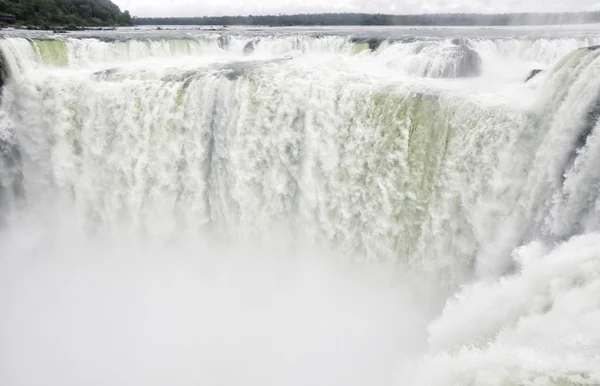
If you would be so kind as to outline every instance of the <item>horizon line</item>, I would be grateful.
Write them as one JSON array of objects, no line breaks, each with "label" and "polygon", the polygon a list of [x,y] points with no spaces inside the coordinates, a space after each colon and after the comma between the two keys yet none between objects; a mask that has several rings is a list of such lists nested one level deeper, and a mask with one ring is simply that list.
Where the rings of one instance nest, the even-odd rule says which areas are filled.
[{"label": "horizon line", "polygon": [[296,16],[323,15],[373,15],[399,17],[400,16],[418,16],[441,15],[458,15],[481,16],[494,16],[517,15],[544,15],[587,14],[600,13],[600,9],[591,11],[576,11],[554,12],[535,12],[531,11],[525,12],[501,12],[495,13],[473,12],[445,12],[423,13],[407,13],[403,14],[381,13],[357,12],[318,12],[296,13],[261,14],[215,15],[189,16],[132,16],[132,18],[144,18],[167,19],[175,18],[180,19],[209,18],[238,17],[273,17]]}]

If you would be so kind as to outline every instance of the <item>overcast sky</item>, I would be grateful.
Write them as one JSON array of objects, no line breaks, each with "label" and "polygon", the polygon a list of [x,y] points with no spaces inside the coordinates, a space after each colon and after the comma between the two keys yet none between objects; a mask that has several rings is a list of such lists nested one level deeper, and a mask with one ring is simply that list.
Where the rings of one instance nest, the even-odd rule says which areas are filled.
[{"label": "overcast sky", "polygon": [[600,9],[600,0],[112,0],[123,9],[127,9],[135,16],[184,16],[231,15],[295,13],[342,12],[387,13],[396,14],[419,13],[454,12],[478,12],[487,13],[510,12],[555,12],[596,10]]}]

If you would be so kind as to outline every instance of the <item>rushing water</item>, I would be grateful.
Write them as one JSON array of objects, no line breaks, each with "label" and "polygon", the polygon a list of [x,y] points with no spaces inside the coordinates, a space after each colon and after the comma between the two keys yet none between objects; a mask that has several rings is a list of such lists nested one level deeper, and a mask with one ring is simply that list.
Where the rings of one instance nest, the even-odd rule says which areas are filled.
[{"label": "rushing water", "polygon": [[[575,29],[274,29],[213,31],[140,29],[58,35],[12,31],[0,38],[3,86],[0,107],[0,378],[2,386],[42,385],[413,385],[600,385],[600,167],[600,51],[589,47],[600,44],[598,29],[588,25]],[[461,72],[463,52],[469,55],[469,74]],[[525,83],[531,69],[545,70]]]}]

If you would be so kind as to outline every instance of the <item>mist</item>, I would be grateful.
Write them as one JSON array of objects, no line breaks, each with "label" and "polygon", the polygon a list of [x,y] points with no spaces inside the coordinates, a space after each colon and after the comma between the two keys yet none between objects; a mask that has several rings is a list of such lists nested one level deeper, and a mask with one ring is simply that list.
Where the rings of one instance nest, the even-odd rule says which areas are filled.
[{"label": "mist", "polygon": [[25,220],[2,231],[0,238],[0,384],[9,386],[130,385],[339,385],[392,384],[403,368],[400,364],[419,354],[426,346],[425,327],[434,305],[416,297],[403,286],[391,280],[389,268],[360,266],[312,251],[294,252],[248,246],[225,246],[201,241],[137,242],[86,236],[74,226],[57,225],[52,228]]}]

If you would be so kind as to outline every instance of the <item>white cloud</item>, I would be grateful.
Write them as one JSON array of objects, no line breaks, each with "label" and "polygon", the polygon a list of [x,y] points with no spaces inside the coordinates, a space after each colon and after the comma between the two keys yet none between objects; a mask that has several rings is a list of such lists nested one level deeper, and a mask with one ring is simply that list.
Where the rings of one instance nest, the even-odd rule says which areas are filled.
[{"label": "white cloud", "polygon": [[412,0],[258,0],[221,0],[213,1],[173,0],[115,0],[122,9],[128,9],[134,16],[184,16],[231,15],[292,13],[345,12],[386,13],[400,14],[409,13],[462,12],[481,12],[485,13],[508,12],[546,12],[587,11],[600,9],[600,3],[596,0],[576,0],[568,2],[564,0]]}]

